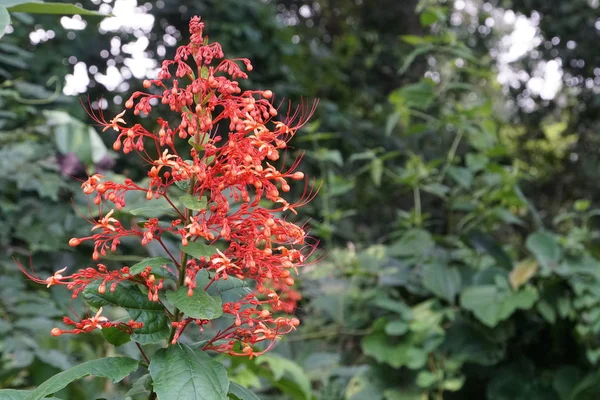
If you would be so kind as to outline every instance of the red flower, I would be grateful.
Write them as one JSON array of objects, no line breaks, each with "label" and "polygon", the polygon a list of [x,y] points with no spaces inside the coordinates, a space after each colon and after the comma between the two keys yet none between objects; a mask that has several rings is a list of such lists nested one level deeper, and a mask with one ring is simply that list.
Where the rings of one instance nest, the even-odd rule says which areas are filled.
[{"label": "red flower", "polygon": [[[125,206],[125,193],[144,192],[148,200],[162,198],[172,205],[177,217],[164,220],[152,219],[140,226],[126,228],[114,216],[114,209],[92,221],[93,235],[71,239],[70,246],[76,246],[85,240],[94,242],[94,260],[117,248],[123,237],[138,237],[143,245],[155,240],[161,243],[164,233],[178,236],[184,247],[193,242],[213,243],[220,240],[226,247],[207,258],[188,259],[186,254],[177,257],[167,254],[179,268],[180,282],[187,287],[190,296],[197,290],[195,276],[201,269],[207,270],[211,278],[208,286],[232,276],[250,282],[256,292],[236,302],[223,304],[223,312],[235,317],[234,323],[211,338],[204,348],[234,354],[254,356],[253,343],[271,342],[294,329],[300,322],[285,315],[293,310],[301,295],[288,289],[294,284],[293,276],[315,246],[308,243],[306,230],[280,216],[287,211],[294,213],[314,197],[314,191],[306,189],[300,201],[292,202],[284,198],[292,181],[305,180],[304,174],[296,170],[300,161],[300,156],[287,169],[281,160],[290,140],[312,114],[317,103],[309,108],[301,107],[279,119],[280,112],[273,104],[274,94],[269,90],[242,90],[237,80],[246,78],[253,65],[246,59],[225,59],[219,43],[209,43],[203,32],[204,25],[197,16],[190,21],[190,43],[177,49],[174,59],[163,62],[158,78],[144,81],[143,86],[150,92],[135,92],[125,103],[126,109],[107,122],[101,114],[93,118],[106,130],[112,129],[118,133],[113,147],[126,153],[137,152],[149,165],[147,186],[142,187],[127,179],[122,183],[113,182],[100,175],[92,175],[81,187],[99,207],[110,202],[119,210]],[[99,264],[99,269],[87,268],[69,276],[62,276],[63,270],[46,280],[35,279],[41,283],[67,285],[76,297],[91,281],[102,280],[101,288],[110,281],[113,286],[126,279],[147,286],[149,300],[157,301],[164,282],[152,276],[150,268],[135,277],[129,275],[127,266],[118,271],[108,271]],[[178,118],[156,118],[157,131],[138,124],[128,125],[126,111],[146,117],[152,114],[155,108],[166,107]],[[191,198],[206,202],[205,208],[193,210],[176,205],[169,189],[175,184],[188,187]],[[70,331],[57,330],[52,333],[78,333],[105,326],[109,322],[98,316],[74,324],[76,328]],[[172,322],[174,343],[186,327],[193,322],[202,328],[208,321],[175,315]],[[190,140],[189,154],[179,154],[176,142]],[[241,353],[234,350],[236,341],[241,343]]]}]

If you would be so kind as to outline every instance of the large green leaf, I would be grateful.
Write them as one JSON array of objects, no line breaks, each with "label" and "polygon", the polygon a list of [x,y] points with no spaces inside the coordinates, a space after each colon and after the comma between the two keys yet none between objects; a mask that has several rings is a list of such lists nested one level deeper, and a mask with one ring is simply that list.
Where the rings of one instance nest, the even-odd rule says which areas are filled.
[{"label": "large green leaf", "polygon": [[215,246],[208,245],[202,242],[191,242],[186,246],[180,245],[180,249],[187,254],[197,259],[204,257],[208,260],[212,255],[217,253],[217,247]]},{"label": "large green leaf", "polygon": [[153,357],[148,370],[153,380],[153,388],[160,400],[226,400],[230,384],[225,367],[220,363],[212,359],[202,351],[193,349],[186,345],[178,343],[172,346],[158,350]]},{"label": "large green leaf", "polygon": [[498,265],[508,270],[512,270],[513,264],[510,257],[492,236],[487,233],[482,232],[478,230],[472,230],[467,233],[467,239],[474,248],[479,251],[483,250],[496,260]]},{"label": "large green leaf", "polygon": [[28,400],[38,400],[59,391],[72,382],[88,375],[110,379],[114,382],[120,381],[138,368],[138,361],[134,359],[126,357],[110,357],[89,361],[74,367],[55,375],[43,383],[36,389],[32,391],[23,399]]},{"label": "large green leaf", "polygon": [[[0,389],[0,399],[5,400],[23,400],[27,398],[27,396],[31,395],[32,391],[30,390],[25,390],[5,389]],[[61,400],[55,397],[45,397],[44,400]]]},{"label": "large green leaf", "polygon": [[426,364],[428,354],[424,349],[419,346],[420,342],[418,335],[412,334],[408,334],[399,341],[391,338],[384,332],[384,331],[378,330],[363,338],[362,345],[364,354],[372,357],[378,362],[388,364],[394,368],[407,367],[411,369],[418,369],[422,367]]},{"label": "large green leaf", "polygon": [[562,251],[554,236],[547,232],[535,232],[528,236],[526,243],[527,249],[531,251],[539,263],[542,269],[548,271],[557,269],[559,263],[562,255]]},{"label": "large green leaf", "polygon": [[461,295],[461,306],[466,309],[471,310],[479,320],[489,327],[494,327],[501,321],[506,319],[518,309],[528,309],[532,307],[538,298],[538,294],[535,288],[529,286],[516,292],[506,289],[499,288],[494,285],[483,285],[469,287],[464,290]]},{"label": "large green leaf", "polygon": [[0,37],[1,39],[4,35],[7,27],[9,25],[11,21],[10,16],[6,8],[7,7],[0,6]]},{"label": "large green leaf", "polygon": [[451,303],[453,303],[457,294],[460,291],[462,282],[460,272],[455,268],[444,265],[438,262],[436,262],[425,265],[423,269],[423,282],[424,286],[436,295],[446,300]]},{"label": "large green leaf", "polygon": [[303,395],[305,399],[311,399],[312,397],[311,382],[301,366],[290,360],[272,353],[264,355],[257,359],[257,365],[267,364],[272,372],[274,382],[283,381],[286,377],[289,381],[289,383],[297,387]]},{"label": "large green leaf", "polygon": [[102,160],[107,154],[107,149],[97,132],[91,127],[72,117],[65,112],[52,110],[46,110],[43,115],[47,118],[49,126],[53,127],[57,148],[63,154],[74,153],[81,161],[87,165],[95,164]]},{"label": "large green leaf", "polygon": [[116,286],[114,291],[107,290],[102,295],[98,291],[99,282],[95,282],[87,286],[84,292],[84,297],[90,306],[97,308],[107,305],[117,306],[126,309],[132,318],[136,321],[145,323],[143,327],[134,331],[131,339],[143,344],[158,342],[168,337],[169,331],[168,320],[164,311],[164,306],[160,303],[150,301],[146,295],[142,293],[137,286],[126,282],[120,283]]},{"label": "large green leaf", "polygon": [[393,256],[422,256],[428,254],[435,244],[431,235],[428,231],[420,229],[411,229],[404,233],[399,240],[391,245],[388,249],[389,254]]},{"label": "large green leaf", "polygon": [[218,318],[223,314],[221,297],[211,296],[200,288],[196,288],[193,292],[192,296],[188,296],[188,287],[182,287],[175,291],[168,292],[166,296],[170,303],[176,307],[188,317],[199,319],[206,319],[210,320]]},{"label": "large green leaf", "polygon": [[230,382],[229,392],[228,395],[231,399],[238,400],[260,400],[258,396],[248,389],[234,382]]},{"label": "large green leaf", "polygon": [[111,344],[117,347],[129,342],[131,340],[131,336],[125,331],[117,327],[102,328],[102,334],[107,341]]},{"label": "large green leaf", "polygon": [[151,267],[152,273],[157,276],[163,278],[173,278],[173,273],[168,269],[167,265],[171,265],[174,263],[171,259],[163,257],[152,257],[150,258],[146,258],[138,263],[130,267],[129,271],[131,275],[136,275],[144,271],[148,266]]},{"label": "large green leaf", "polygon": [[19,2],[19,4],[8,7],[9,12],[19,12],[35,14],[49,14],[72,15],[94,16],[105,17],[105,15],[96,11],[87,10],[73,4],[61,3],[45,3],[30,1],[26,2]]}]

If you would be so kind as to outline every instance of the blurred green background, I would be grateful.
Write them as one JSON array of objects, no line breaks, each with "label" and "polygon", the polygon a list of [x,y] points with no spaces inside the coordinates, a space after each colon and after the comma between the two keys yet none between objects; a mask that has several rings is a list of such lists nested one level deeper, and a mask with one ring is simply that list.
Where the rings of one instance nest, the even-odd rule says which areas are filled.
[{"label": "blurred green background", "polygon": [[[202,15],[210,38],[220,42],[229,57],[249,57],[255,66],[246,87],[272,89],[280,100],[321,99],[314,118],[293,141],[294,149],[306,151],[301,168],[320,189],[318,197],[303,210],[298,220],[307,222],[323,251],[298,277],[300,328],[268,355],[252,360],[221,358],[230,368],[230,377],[265,399],[384,400],[414,399],[579,400],[600,398],[600,250],[598,238],[600,155],[599,115],[600,106],[599,0],[311,0],[216,0],[183,1],[84,0],[81,7],[115,15],[109,18],[14,15],[0,46],[0,388],[28,388],[79,362],[116,353],[139,357],[132,343],[116,348],[105,343],[99,332],[82,337],[52,337],[48,334],[64,314],[86,311],[59,288],[47,290],[23,279],[12,258],[18,258],[44,276],[63,267],[90,266],[89,247],[68,248],[67,240],[90,229],[77,212],[87,213],[87,200],[80,192],[78,179],[94,172],[142,178],[144,165],[138,159],[113,152],[110,145],[115,136],[95,129],[80,101],[112,117],[121,110],[124,101],[187,36],[187,23],[192,15]],[[142,381],[114,385],[94,380],[75,383],[58,396],[64,399],[148,398]],[[159,253],[159,249],[124,243],[121,251],[103,261],[114,268]]]}]

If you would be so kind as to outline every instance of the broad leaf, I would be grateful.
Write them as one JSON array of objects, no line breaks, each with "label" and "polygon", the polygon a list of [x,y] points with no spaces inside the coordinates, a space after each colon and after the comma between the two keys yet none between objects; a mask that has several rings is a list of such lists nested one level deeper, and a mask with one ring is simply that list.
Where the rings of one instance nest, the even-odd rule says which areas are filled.
[{"label": "broad leaf", "polygon": [[467,233],[467,238],[470,243],[475,249],[480,251],[482,250],[486,252],[495,259],[498,265],[508,270],[512,270],[513,264],[511,258],[491,235],[477,230],[472,230]]},{"label": "broad leaf", "polygon": [[117,347],[129,342],[131,339],[131,335],[125,331],[116,327],[102,328],[102,334],[107,341],[111,344]]},{"label": "broad leaf", "polygon": [[11,21],[10,16],[6,8],[7,7],[0,6],[0,37],[1,39],[4,35],[6,31],[7,26],[9,25]]},{"label": "broad leaf", "polygon": [[221,297],[211,296],[200,288],[196,288],[193,292],[192,296],[188,296],[188,287],[181,287],[175,293],[174,291],[168,292],[166,296],[170,303],[176,307],[188,317],[199,319],[205,319],[210,320],[218,318],[223,314]]},{"label": "broad leaf", "polygon": [[61,111],[44,111],[49,126],[52,127],[55,135],[55,140],[58,150],[63,154],[74,153],[84,164],[89,165],[98,164],[107,154],[107,149],[98,133],[92,128],[86,125],[82,122]]},{"label": "broad leaf", "polygon": [[234,382],[230,382],[229,392],[228,395],[231,399],[238,400],[260,400],[258,396],[256,396],[253,392],[238,384]]},{"label": "broad leaf", "polygon": [[[212,296],[219,296],[224,303],[231,302],[236,302],[253,292],[248,286],[247,282],[241,280],[230,276],[227,280],[217,280],[210,285],[206,292]],[[203,288],[207,286],[210,281],[209,273],[205,270],[200,270],[196,277],[197,286]]]},{"label": "broad leaf", "polygon": [[421,256],[425,255],[433,248],[435,244],[431,235],[428,231],[420,229],[411,229],[404,233],[400,239],[389,247],[389,254],[393,256]]},{"label": "broad leaf", "polygon": [[157,302],[149,301],[147,295],[142,293],[137,286],[129,283],[120,283],[116,286],[114,291],[107,290],[103,295],[98,292],[99,282],[94,282],[86,287],[84,291],[84,297],[90,306],[97,308],[107,305],[117,306],[126,309],[133,320],[144,323],[143,327],[135,330],[131,339],[143,344],[151,343],[155,343],[167,338],[169,333],[168,319],[165,314],[163,305]]},{"label": "broad leaf", "polygon": [[563,252],[552,234],[545,232],[536,232],[528,236],[526,243],[526,246],[534,255],[542,268],[548,270],[553,270],[557,268]]},{"label": "broad leaf", "polygon": [[453,303],[457,294],[460,291],[462,282],[460,272],[455,268],[444,265],[438,262],[435,262],[427,265],[423,268],[423,282],[424,286],[436,295],[448,301],[448,302]]},{"label": "broad leaf", "polygon": [[293,361],[274,354],[267,354],[257,358],[257,364],[260,365],[267,363],[272,372],[274,381],[278,381],[282,380],[286,377],[297,386],[304,395],[306,399],[310,399],[312,396],[311,384],[309,379],[301,367]]},{"label": "broad leaf", "polygon": [[[27,396],[31,395],[32,391],[30,390],[25,390],[5,389],[0,389],[0,399],[5,400],[23,400],[27,398]],[[47,397],[43,400],[61,400],[55,397]]]},{"label": "broad leaf", "polygon": [[123,357],[110,357],[89,361],[55,375],[43,383],[23,399],[28,400],[39,400],[51,394],[58,392],[72,382],[89,375],[109,379],[116,383],[122,380],[138,368],[138,361],[131,358]]},{"label": "broad leaf", "polygon": [[183,205],[187,208],[191,210],[197,211],[201,210],[206,209],[207,205],[207,201],[206,197],[202,197],[200,201],[196,196],[188,195],[190,194],[182,196],[179,199]]},{"label": "broad leaf", "polygon": [[187,345],[178,343],[172,346],[158,350],[153,357],[149,366],[149,371],[153,381],[153,388],[160,400],[226,400],[230,384],[225,367],[220,363],[212,359],[202,351],[192,349]]},{"label": "broad leaf", "polygon": [[35,14],[49,14],[72,15],[94,16],[105,17],[105,15],[96,11],[87,10],[73,4],[59,3],[42,3],[29,1],[17,5],[11,6],[8,8],[10,12],[19,12]]},{"label": "broad leaf", "polygon": [[513,292],[509,290],[501,289],[494,285],[482,285],[470,287],[464,290],[461,295],[461,306],[466,309],[471,310],[479,320],[489,327],[494,327],[501,321],[506,319],[518,309],[528,309],[532,307],[538,298],[538,294],[534,287],[527,287],[517,292]]},{"label": "broad leaf", "polygon": [[148,266],[151,267],[152,273],[157,276],[163,278],[172,278],[173,274],[171,270],[166,266],[174,263],[171,259],[163,257],[154,257],[150,258],[147,258],[136,264],[132,266],[129,270],[131,275],[136,275],[144,271]]},{"label": "broad leaf", "polygon": [[[418,369],[424,366],[427,361],[428,352],[420,346],[422,340],[426,335],[417,334],[411,333],[406,335],[399,341],[391,338],[383,330],[377,330],[364,338],[362,342],[362,347],[364,354],[372,357],[380,363],[386,363],[395,368],[406,367],[413,369]],[[431,338],[431,343],[440,344],[443,339],[437,335]]]},{"label": "broad leaf", "polygon": [[197,259],[204,257],[208,260],[212,255],[217,253],[217,247],[215,246],[208,245],[202,242],[191,242],[186,246],[180,245],[180,249],[187,254]]},{"label": "broad leaf", "polygon": [[466,168],[460,167],[452,166],[448,168],[448,175],[457,183],[464,188],[468,190],[471,186],[474,178],[472,171]]}]

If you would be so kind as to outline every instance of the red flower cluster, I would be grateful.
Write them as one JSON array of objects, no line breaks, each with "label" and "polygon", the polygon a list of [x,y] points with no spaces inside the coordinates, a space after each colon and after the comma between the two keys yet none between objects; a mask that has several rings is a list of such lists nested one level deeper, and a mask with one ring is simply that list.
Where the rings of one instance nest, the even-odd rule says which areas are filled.
[{"label": "red flower cluster", "polygon": [[[288,147],[288,142],[313,113],[315,105],[309,108],[300,107],[294,113],[288,109],[283,120],[276,119],[280,111],[272,103],[273,93],[269,90],[241,90],[237,80],[246,78],[253,65],[246,59],[225,59],[219,43],[209,43],[203,32],[204,25],[197,16],[190,21],[191,42],[177,49],[174,59],[163,62],[158,78],[142,82],[148,92],[135,92],[125,103],[126,110],[107,122],[101,114],[93,117],[106,130],[112,128],[119,134],[112,148],[128,153],[135,151],[149,164],[149,184],[142,187],[128,179],[121,183],[113,182],[98,174],[89,177],[81,187],[100,208],[100,216],[90,221],[93,225],[90,236],[70,239],[69,245],[76,246],[85,241],[94,243],[93,259],[97,260],[118,247],[123,237],[138,237],[143,245],[157,240],[177,268],[178,286],[187,286],[189,296],[231,276],[249,282],[255,292],[236,302],[223,304],[223,312],[234,316],[234,323],[211,339],[204,349],[250,356],[257,354],[251,345],[265,341],[271,342],[294,329],[300,322],[285,315],[293,310],[300,294],[289,289],[294,283],[292,275],[315,246],[308,243],[305,230],[280,216],[285,210],[293,212],[311,200],[315,193],[306,186],[299,202],[289,203],[281,194],[290,191],[290,181],[305,180],[304,173],[295,171],[301,158],[294,160],[289,168],[277,168],[274,163],[286,164],[281,155]],[[99,263],[97,269],[88,268],[65,277],[62,271],[39,283],[67,285],[76,297],[90,282],[101,280],[100,290],[113,290],[120,281],[129,280],[145,286],[151,301],[159,301],[159,290],[165,290],[166,285],[148,269],[133,277],[127,267],[111,272]],[[127,228],[114,215],[114,209],[120,210],[126,205],[125,196],[129,192],[143,192],[148,200],[164,198],[178,216],[167,220],[154,218]],[[177,257],[170,253],[162,239],[165,234],[178,236],[183,247],[197,241],[209,245],[219,242],[227,245],[210,256],[191,259],[184,251]],[[145,117],[161,104],[168,107],[176,116],[157,119],[156,133],[138,123],[129,126],[124,118],[128,109],[134,114]],[[172,315],[172,343],[177,340],[187,325],[193,322],[201,327],[211,321],[188,318],[176,309]],[[97,316],[74,324],[76,329],[69,331],[55,330],[52,334],[85,332],[110,323]],[[173,198],[174,186],[187,189],[187,195],[196,207],[186,207]],[[202,269],[209,273],[210,281],[207,287],[196,289],[196,276]],[[108,213],[102,213],[102,204],[114,204]],[[189,150],[189,155],[178,151],[183,145]]]}]

